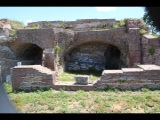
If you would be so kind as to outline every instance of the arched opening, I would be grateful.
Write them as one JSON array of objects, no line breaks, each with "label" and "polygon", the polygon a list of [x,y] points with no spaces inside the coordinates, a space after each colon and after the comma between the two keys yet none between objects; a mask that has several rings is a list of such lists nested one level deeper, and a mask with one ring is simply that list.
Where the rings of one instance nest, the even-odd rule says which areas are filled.
[{"label": "arched opening", "polygon": [[90,42],[92,43],[87,43],[80,45],[75,48],[72,49],[69,53],[65,55],[65,71],[77,71],[90,70],[101,71],[107,69],[120,69],[121,67],[121,59],[120,61],[121,51],[115,46],[110,44],[98,42]]},{"label": "arched opening", "polygon": [[32,61],[32,65],[35,65],[40,64],[41,66],[42,62],[43,49],[42,49],[38,46],[36,44],[28,43],[24,43],[20,45],[17,49],[17,53],[16,55],[18,60],[27,61]]},{"label": "arched opening", "polygon": [[116,47],[112,45],[109,45],[105,53],[104,54],[106,61],[105,65],[105,69],[120,69],[121,65],[120,67],[121,60],[120,62],[120,57],[121,53],[119,49]]}]

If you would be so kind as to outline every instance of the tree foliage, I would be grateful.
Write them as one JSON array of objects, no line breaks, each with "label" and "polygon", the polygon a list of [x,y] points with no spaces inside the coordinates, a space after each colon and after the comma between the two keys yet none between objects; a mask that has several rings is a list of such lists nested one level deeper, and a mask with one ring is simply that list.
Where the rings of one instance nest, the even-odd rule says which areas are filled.
[{"label": "tree foliage", "polygon": [[145,8],[145,12],[143,18],[143,19],[148,26],[151,31],[152,34],[156,34],[158,30],[157,28],[158,27],[154,25],[152,20],[148,13],[148,12]]},{"label": "tree foliage", "polygon": [[160,21],[159,23],[160,19],[159,15],[160,9],[160,7],[145,7],[145,15],[144,13],[143,19],[150,28],[152,33],[152,34],[156,34],[155,33],[160,31]]}]

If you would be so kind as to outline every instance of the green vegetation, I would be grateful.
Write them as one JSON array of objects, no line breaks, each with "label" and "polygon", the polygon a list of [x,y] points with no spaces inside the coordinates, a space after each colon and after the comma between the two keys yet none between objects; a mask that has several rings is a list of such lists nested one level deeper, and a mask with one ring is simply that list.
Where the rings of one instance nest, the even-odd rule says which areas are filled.
[{"label": "green vegetation", "polygon": [[96,26],[92,27],[92,30],[104,29],[108,29],[109,25],[108,22],[103,22],[105,23],[102,23]]},{"label": "green vegetation", "polygon": [[160,35],[155,33],[151,34],[156,37],[159,37]]},{"label": "green vegetation", "polygon": [[102,23],[95,27],[98,28],[104,28],[109,24],[106,22],[104,23]]},{"label": "green vegetation", "polygon": [[36,29],[40,28],[38,26],[34,24],[34,26],[33,24],[31,28]]},{"label": "green vegetation", "polygon": [[17,30],[20,29],[24,29],[24,23],[16,20],[8,20],[8,22],[11,26],[10,35],[16,37],[17,35]]},{"label": "green vegetation", "polygon": [[61,27],[65,29],[67,25],[65,24],[67,23],[63,22],[60,24],[60,28]]},{"label": "green vegetation", "polygon": [[92,30],[96,30],[97,29],[93,27]]},{"label": "green vegetation", "polygon": [[16,20],[9,20],[9,24],[10,24],[12,29],[16,30],[19,29],[23,29],[24,27],[24,23]]},{"label": "green vegetation", "polygon": [[143,35],[144,34],[147,32],[145,29],[141,29],[140,31],[139,29],[139,33]]},{"label": "green vegetation", "polygon": [[65,29],[73,29],[73,25],[67,25]]},{"label": "green vegetation", "polygon": [[152,34],[156,34],[158,32],[157,25],[156,27],[152,19],[151,20],[151,16],[149,16],[148,12],[145,8],[145,12],[143,18],[144,22],[146,23],[150,30]]},{"label": "green vegetation", "polygon": [[63,28],[66,29],[72,29],[73,27],[73,25],[68,25],[64,22],[63,22],[58,26]]},{"label": "green vegetation", "polygon": [[126,25],[126,21],[130,18],[126,18],[126,19],[121,20],[117,23],[112,26],[113,28],[117,28],[122,27]]},{"label": "green vegetation", "polygon": [[10,30],[10,35],[14,36],[15,38],[17,35],[17,30]]},{"label": "green vegetation", "polygon": [[48,21],[46,21],[46,26],[50,27],[51,26],[53,25]]},{"label": "green vegetation", "polygon": [[90,81],[92,82],[98,79],[101,75],[102,71],[95,71],[91,70],[89,71],[70,71],[64,72],[59,75],[59,80],[62,81],[68,82],[66,81],[70,82],[69,81],[75,82],[74,76],[75,77],[77,75],[89,75],[90,77]]},{"label": "green vegetation", "polygon": [[19,112],[24,113],[160,113],[160,92],[159,90],[155,90],[153,91],[146,88],[141,89],[143,90],[135,91],[129,91],[131,90],[121,91],[117,89],[116,89],[104,91],[104,90],[86,92],[82,90],[74,91],[66,91],[62,90],[58,91],[52,89],[46,90],[48,91],[42,90],[38,90],[33,92],[29,92],[27,93],[23,91],[19,92],[11,92],[11,84],[7,83],[4,83],[4,87],[7,92],[10,99]]},{"label": "green vegetation", "polygon": [[149,54],[153,55],[155,53],[155,49],[153,48],[149,48],[148,51]]},{"label": "green vegetation", "polygon": [[125,26],[126,22],[125,20],[121,20],[120,19],[119,24],[121,27],[124,26]]},{"label": "green vegetation", "polygon": [[57,44],[54,49],[57,54],[60,50],[60,48]]},{"label": "green vegetation", "polygon": [[115,24],[111,27],[115,28],[119,28],[120,27],[119,24]]}]

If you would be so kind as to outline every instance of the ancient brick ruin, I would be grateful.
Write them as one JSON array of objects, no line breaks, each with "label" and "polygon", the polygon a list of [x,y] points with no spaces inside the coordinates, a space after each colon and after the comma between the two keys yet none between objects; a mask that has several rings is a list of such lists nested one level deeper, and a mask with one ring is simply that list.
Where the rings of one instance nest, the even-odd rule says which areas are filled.
[{"label": "ancient brick ruin", "polygon": [[[1,19],[0,22],[0,73],[1,81],[4,83],[9,75],[11,77],[12,85],[15,90],[20,88],[27,89],[39,87],[52,87],[56,89],[63,87],[73,90],[80,88],[87,90],[109,87],[114,88],[138,88],[147,86],[148,87],[154,86],[153,88],[160,88],[160,85],[156,82],[160,80],[159,76],[160,72],[159,68],[160,62],[160,41],[159,37],[156,37],[149,34],[148,29],[143,21],[138,19],[128,19],[125,21],[125,25],[115,28],[112,26],[120,22],[114,19],[91,19],[72,21],[65,22],[63,21],[44,21],[29,23],[27,26],[16,31],[16,36],[11,36],[10,33],[12,29],[7,19]],[[70,70],[92,70],[103,71],[102,76],[95,83],[87,85],[62,84],[58,83],[58,73]],[[142,67],[137,65],[147,65],[149,64],[156,65],[151,67],[149,73],[146,66]],[[143,29],[147,31],[143,36],[139,31]],[[17,66],[17,62],[21,62],[22,66]],[[156,86],[147,83],[157,83]],[[119,81],[122,85],[117,85],[117,81]],[[143,82],[144,86],[139,84]],[[122,83],[121,81],[128,81]],[[138,85],[141,87],[134,87]],[[155,73],[154,77],[151,76]],[[58,46],[59,50],[56,50]],[[154,71],[156,66],[156,72]],[[133,84],[127,84],[128,82]]]}]

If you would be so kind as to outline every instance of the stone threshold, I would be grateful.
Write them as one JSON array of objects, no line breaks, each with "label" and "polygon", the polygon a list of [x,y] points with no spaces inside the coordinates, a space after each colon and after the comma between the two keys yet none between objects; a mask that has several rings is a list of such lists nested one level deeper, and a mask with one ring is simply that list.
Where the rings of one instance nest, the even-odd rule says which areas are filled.
[{"label": "stone threshold", "polygon": [[74,82],[55,82],[53,86],[52,87],[53,89],[58,90],[62,89],[65,90],[74,91],[81,90],[88,91],[93,90],[94,86],[94,82],[92,83],[90,83],[86,85],[77,84]]}]

